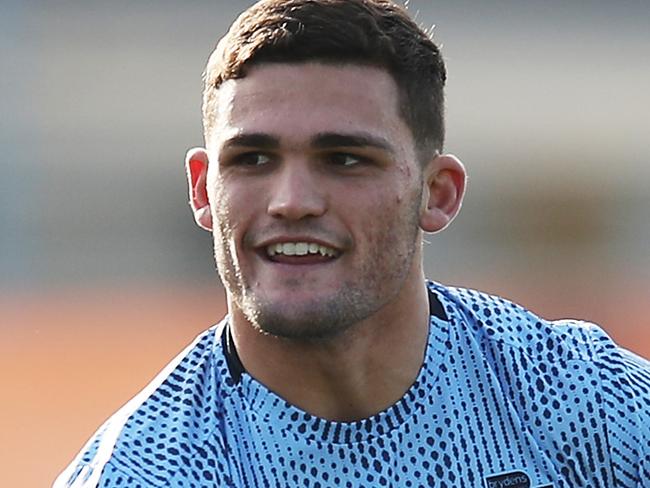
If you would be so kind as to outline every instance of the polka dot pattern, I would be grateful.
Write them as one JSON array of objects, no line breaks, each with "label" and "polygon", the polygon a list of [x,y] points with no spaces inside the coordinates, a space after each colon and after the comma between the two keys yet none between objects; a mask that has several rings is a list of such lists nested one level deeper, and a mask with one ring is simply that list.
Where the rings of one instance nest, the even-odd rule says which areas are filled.
[{"label": "polka dot pattern", "polygon": [[[650,487],[650,362],[616,346],[601,329],[591,324],[574,321],[547,322],[512,302],[475,291],[427,284],[444,308],[448,320],[431,317],[425,361],[413,385],[397,403],[375,416],[355,422],[332,422],[313,416],[286,402],[246,373],[238,381],[230,373],[220,338],[226,321],[204,333],[162,382],[154,386],[119,426],[115,444],[104,450],[106,426],[99,430],[59,487],[149,487],[441,487]],[[97,482],[87,482],[91,470],[102,470]],[[496,484],[507,478],[509,485]]]}]

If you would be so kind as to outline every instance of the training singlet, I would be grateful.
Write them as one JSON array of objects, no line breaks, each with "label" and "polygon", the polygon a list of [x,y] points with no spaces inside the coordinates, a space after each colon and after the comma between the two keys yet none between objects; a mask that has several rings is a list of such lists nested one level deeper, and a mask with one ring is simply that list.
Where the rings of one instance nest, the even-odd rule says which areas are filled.
[{"label": "training singlet", "polygon": [[471,290],[452,288],[429,282],[430,298],[439,304],[441,313],[432,313],[424,362],[413,385],[397,403],[372,417],[354,422],[334,422],[316,417],[288,403],[245,372],[229,345],[228,319],[198,336],[148,387],[116,413],[97,432],[55,483],[55,488],[72,487],[392,487],[575,488],[650,487],[650,363],[613,343],[596,325],[575,321],[549,322],[508,301]]}]

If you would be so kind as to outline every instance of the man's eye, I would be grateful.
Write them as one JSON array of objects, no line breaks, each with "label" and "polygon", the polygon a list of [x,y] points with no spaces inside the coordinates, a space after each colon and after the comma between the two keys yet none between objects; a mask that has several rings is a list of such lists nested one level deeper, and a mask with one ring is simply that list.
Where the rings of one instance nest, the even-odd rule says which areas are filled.
[{"label": "man's eye", "polygon": [[247,166],[261,166],[271,162],[271,158],[265,154],[259,153],[245,153],[235,157],[234,160],[235,164]]},{"label": "man's eye", "polygon": [[348,167],[357,165],[363,162],[363,158],[356,156],[352,154],[344,153],[335,153],[330,156],[330,161],[336,165],[341,166]]}]

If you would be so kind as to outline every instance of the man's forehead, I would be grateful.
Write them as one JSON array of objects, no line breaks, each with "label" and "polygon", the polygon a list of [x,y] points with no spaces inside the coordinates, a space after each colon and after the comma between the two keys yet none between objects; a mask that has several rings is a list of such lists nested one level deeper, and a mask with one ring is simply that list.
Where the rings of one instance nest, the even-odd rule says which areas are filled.
[{"label": "man's forehead", "polygon": [[372,83],[382,83],[389,89],[397,88],[391,73],[385,68],[369,64],[345,62],[316,61],[284,62],[265,62],[253,64],[245,69],[245,75],[239,78],[234,78],[224,81],[221,86],[228,85],[245,85],[252,80],[262,77],[267,85],[272,83],[276,80],[282,83],[288,78],[296,81],[302,78],[310,79],[315,76],[319,79],[321,84],[343,78],[351,80],[357,79]]},{"label": "man's forehead", "polygon": [[226,81],[218,90],[215,129],[221,132],[219,139],[223,139],[223,133],[241,129],[250,132],[265,132],[272,128],[277,130],[290,129],[294,131],[327,132],[338,130],[381,132],[403,130],[405,125],[399,114],[397,87],[389,73],[383,69],[359,65],[334,65],[318,63],[289,64],[285,63],[267,63],[251,69],[246,77]]}]

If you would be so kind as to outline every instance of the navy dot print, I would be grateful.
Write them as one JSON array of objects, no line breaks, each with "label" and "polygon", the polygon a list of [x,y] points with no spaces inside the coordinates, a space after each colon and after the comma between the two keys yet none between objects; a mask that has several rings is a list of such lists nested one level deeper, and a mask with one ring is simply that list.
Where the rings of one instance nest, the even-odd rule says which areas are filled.
[{"label": "navy dot print", "polygon": [[149,387],[106,422],[54,484],[55,488],[122,487],[441,487],[528,486],[532,488],[613,487],[650,486],[650,363],[616,345],[598,326],[571,320],[548,322],[512,302],[476,291],[426,283],[445,314],[431,316],[425,360],[413,384],[397,403],[372,417],[353,422],[332,422],[312,415],[288,403],[244,371],[234,371],[224,344],[228,318],[198,337]]}]

